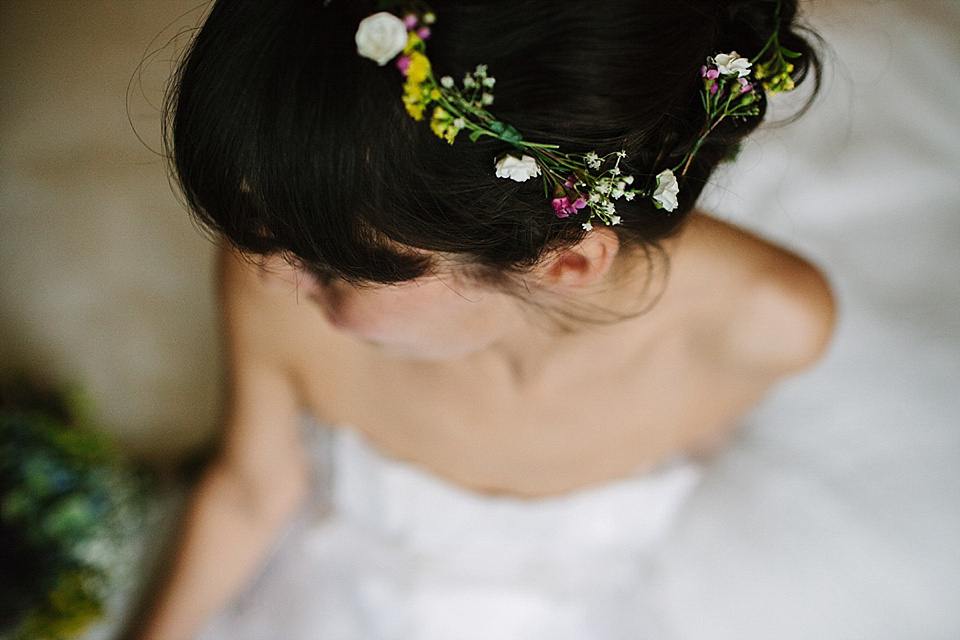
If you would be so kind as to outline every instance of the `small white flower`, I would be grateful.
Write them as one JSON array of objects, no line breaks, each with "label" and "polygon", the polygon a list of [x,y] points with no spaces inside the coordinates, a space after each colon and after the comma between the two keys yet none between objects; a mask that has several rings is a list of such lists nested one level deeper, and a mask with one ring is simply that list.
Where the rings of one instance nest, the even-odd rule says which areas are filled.
[{"label": "small white flower", "polygon": [[594,152],[590,152],[585,155],[584,159],[589,168],[598,169],[601,165],[601,160],[598,155]]},{"label": "small white flower", "polygon": [[614,215],[611,219],[610,221],[610,225],[617,225],[621,223],[621,217],[619,216]]},{"label": "small white flower", "polygon": [[464,118],[456,118],[453,122],[454,127],[458,130],[460,130],[466,127],[466,122]]},{"label": "small white flower", "polygon": [[386,12],[378,12],[361,21],[355,35],[358,54],[374,61],[381,67],[401,53],[407,42],[407,30],[403,21],[393,14]]},{"label": "small white flower", "polygon": [[490,88],[494,87],[496,82],[496,78],[494,77],[489,77],[489,76],[483,79],[483,85]]},{"label": "small white flower", "polygon": [[722,75],[736,75],[741,78],[749,75],[751,67],[751,62],[747,59],[740,57],[735,50],[728,54],[719,54],[714,57],[713,61]]},{"label": "small white flower", "polygon": [[479,64],[476,68],[474,73],[479,77],[485,77],[487,72],[487,65],[483,64]]},{"label": "small white flower", "polygon": [[623,182],[627,185],[632,185],[634,181],[634,177],[629,175],[623,177]]},{"label": "small white flower", "polygon": [[477,86],[477,82],[471,74],[465,74],[463,82],[464,88],[474,88]]},{"label": "small white flower", "polygon": [[598,193],[591,193],[588,197],[588,202],[592,204],[596,204],[600,201],[601,197]]},{"label": "small white flower", "polygon": [[619,187],[614,189],[611,193],[611,197],[614,199],[618,199],[624,196],[626,194],[625,193],[622,188],[619,188]]},{"label": "small white flower", "polygon": [[494,98],[492,94],[488,93],[484,93],[481,97],[481,103],[484,105],[490,105],[494,103]]},{"label": "small white flower", "polygon": [[635,196],[636,196],[636,192],[632,191],[628,192],[626,192],[624,198],[625,200],[630,201],[634,200]]},{"label": "small white flower", "polygon": [[518,182],[524,182],[530,178],[541,175],[541,170],[535,159],[529,155],[524,155],[520,158],[510,155],[503,155],[496,163],[496,176],[499,178],[508,178]]},{"label": "small white flower", "polygon": [[448,76],[444,76],[440,78],[441,85],[445,88],[452,88],[454,85],[454,81],[452,77]]},{"label": "small white flower", "polygon": [[625,150],[621,150],[616,153],[616,154],[619,159],[622,159],[626,158],[627,154]]},{"label": "small white flower", "polygon": [[592,223],[588,221],[581,224],[582,228],[586,231],[592,231],[593,227]]},{"label": "small white flower", "polygon": [[436,18],[435,13],[429,12],[424,15],[422,19],[424,23],[429,25],[435,23]]},{"label": "small white flower", "polygon": [[622,170],[618,167],[620,166],[615,166],[611,169],[611,173],[614,175],[620,175],[621,171]]},{"label": "small white flower", "polygon": [[679,192],[678,184],[675,176],[671,169],[666,169],[657,175],[657,186],[651,198],[660,205],[658,206],[669,212],[675,210],[678,205],[677,196]]}]

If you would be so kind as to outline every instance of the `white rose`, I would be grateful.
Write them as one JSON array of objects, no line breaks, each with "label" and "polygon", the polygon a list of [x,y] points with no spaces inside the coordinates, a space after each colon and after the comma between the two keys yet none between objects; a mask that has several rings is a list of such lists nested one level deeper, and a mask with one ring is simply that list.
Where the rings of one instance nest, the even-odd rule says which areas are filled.
[{"label": "white rose", "polygon": [[676,178],[672,170],[668,169],[657,175],[657,186],[651,199],[660,204],[663,209],[669,212],[675,210],[678,205],[677,194],[679,193],[679,189]]},{"label": "white rose", "polygon": [[505,155],[498,160],[496,164],[496,176],[499,178],[508,178],[518,182],[523,182],[532,177],[540,176],[541,170],[534,157],[524,155],[520,158],[510,155]]},{"label": "white rose", "polygon": [[724,75],[736,75],[741,78],[749,75],[752,63],[748,60],[739,56],[735,50],[728,54],[719,54],[714,57],[714,61],[720,73]]},{"label": "white rose", "polygon": [[380,12],[369,16],[360,22],[355,38],[358,54],[362,56],[375,61],[378,65],[383,66],[402,52],[407,42],[407,30],[403,21],[391,13],[385,12]]}]

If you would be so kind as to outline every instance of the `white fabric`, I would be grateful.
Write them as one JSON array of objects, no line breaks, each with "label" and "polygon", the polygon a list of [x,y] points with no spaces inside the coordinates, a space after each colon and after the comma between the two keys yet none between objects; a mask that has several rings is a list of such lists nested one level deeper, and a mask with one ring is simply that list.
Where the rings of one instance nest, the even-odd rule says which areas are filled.
[{"label": "white fabric", "polygon": [[697,467],[675,461],[655,472],[558,497],[534,500],[482,495],[459,489],[422,470],[384,458],[349,430],[334,433],[327,449],[331,462],[328,483],[332,488],[332,504],[315,522],[299,522],[251,593],[210,629],[204,638],[435,640],[558,640],[658,638],[647,582],[651,552],[675,520],[675,515],[701,476]]},{"label": "white fabric", "polygon": [[[542,550],[529,543],[541,530],[537,515],[560,507],[485,502],[382,460],[368,465],[370,453],[350,442],[339,444],[340,460],[359,474],[333,497],[346,516],[302,527],[284,544],[263,580],[236,606],[242,613],[235,628],[203,638],[310,640],[576,638],[586,640],[617,638],[672,640],[932,640],[960,638],[960,155],[960,4],[954,0],[818,0],[813,18],[831,50],[823,96],[811,112],[790,127],[768,129],[747,145],[739,162],[719,174],[703,206],[804,254],[823,267],[836,288],[840,312],[837,334],[823,364],[783,384],[745,421],[744,436],[705,469],[702,481],[676,517],[665,513],[646,524],[639,508],[622,531],[638,531],[637,548],[653,555],[637,564],[617,563],[617,542],[595,554],[591,544],[563,541],[591,539],[594,519],[624,512],[603,502],[659,494],[666,513],[682,502],[682,470],[589,494],[596,504],[577,506],[578,496],[563,500],[572,514],[582,507],[589,519],[548,529]],[[636,585],[634,594],[610,597],[622,585]],[[445,627],[454,617],[463,623],[462,636]],[[395,613],[402,608],[421,618],[415,623]],[[529,569],[529,580],[514,581],[520,566]],[[542,568],[529,565],[536,556],[550,559]],[[652,541],[661,526],[670,530],[657,544]]]}]

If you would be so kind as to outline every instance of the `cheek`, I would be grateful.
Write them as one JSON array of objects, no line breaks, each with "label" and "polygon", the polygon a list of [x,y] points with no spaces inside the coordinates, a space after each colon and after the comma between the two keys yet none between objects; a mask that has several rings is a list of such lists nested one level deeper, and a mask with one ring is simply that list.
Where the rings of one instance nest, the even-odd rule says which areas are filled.
[{"label": "cheek", "polygon": [[352,290],[339,295],[335,292],[327,292],[328,317],[334,325],[368,339],[384,342],[408,342],[423,343],[439,341],[458,340],[470,334],[478,314],[482,314],[485,305],[470,301],[441,283],[430,283],[377,290]]},{"label": "cheek", "polygon": [[322,284],[310,275],[304,275],[298,285],[299,292],[307,297],[320,308],[329,323],[339,329],[370,339],[380,339],[416,322],[423,310],[412,297],[392,289],[369,289],[359,288],[337,281]]}]

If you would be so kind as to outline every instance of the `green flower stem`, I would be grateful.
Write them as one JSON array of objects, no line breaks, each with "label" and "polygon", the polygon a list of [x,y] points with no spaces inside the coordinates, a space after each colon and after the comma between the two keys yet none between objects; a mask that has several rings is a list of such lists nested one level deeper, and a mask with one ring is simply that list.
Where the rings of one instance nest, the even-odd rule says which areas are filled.
[{"label": "green flower stem", "polygon": [[755,63],[760,60],[769,47],[774,44],[778,52],[780,50],[779,41],[779,32],[780,20],[781,2],[778,1],[775,8],[774,17],[774,23],[775,27],[773,32],[760,51],[752,58],[752,62]]}]

